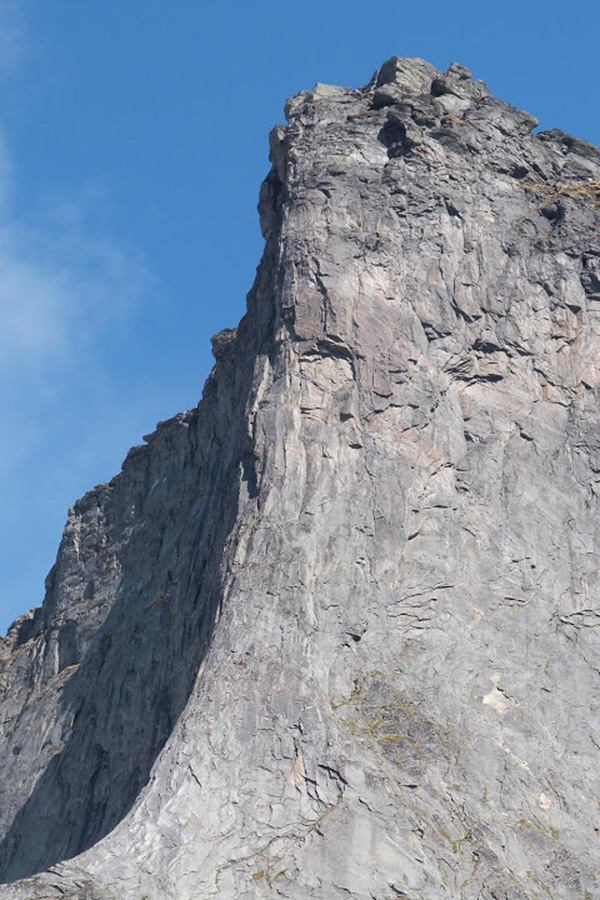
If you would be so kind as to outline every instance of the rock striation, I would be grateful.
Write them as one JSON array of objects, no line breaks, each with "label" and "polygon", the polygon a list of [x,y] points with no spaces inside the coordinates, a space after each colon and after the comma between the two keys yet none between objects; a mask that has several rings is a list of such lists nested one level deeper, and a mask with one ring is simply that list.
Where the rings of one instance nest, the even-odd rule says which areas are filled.
[{"label": "rock striation", "polygon": [[557,130],[532,134],[537,120],[499,100],[457,63],[442,73],[424,61],[394,57],[360,90],[319,85],[287,102],[287,123],[270,134],[272,168],[262,187],[259,208],[266,247],[242,322],[212,340],[217,361],[198,407],[167,422],[130,452],[115,480],[90,492],[72,508],[42,607],[19,618],[0,642],[1,743],[0,858],[6,900],[250,898],[393,900],[594,900],[600,891],[600,150]]}]

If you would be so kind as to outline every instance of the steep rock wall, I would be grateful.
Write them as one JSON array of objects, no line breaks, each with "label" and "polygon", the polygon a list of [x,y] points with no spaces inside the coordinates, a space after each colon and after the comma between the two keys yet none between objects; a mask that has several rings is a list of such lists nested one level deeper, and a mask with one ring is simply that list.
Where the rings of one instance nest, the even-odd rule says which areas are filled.
[{"label": "steep rock wall", "polygon": [[260,193],[265,253],[241,328],[216,339],[218,361],[199,408],[166,424],[127,460],[121,475],[74,507],[42,611],[16,624],[3,647],[8,718],[3,759],[14,757],[3,810],[5,879],[35,876],[0,889],[6,898],[239,897],[509,900],[599,896],[598,795],[600,787],[598,545],[600,326],[600,150],[558,131],[532,135],[536,119],[497,100],[456,63],[443,75],[423,61],[393,58],[360,91],[321,85],[288,101],[288,125],[271,133],[272,169]]}]

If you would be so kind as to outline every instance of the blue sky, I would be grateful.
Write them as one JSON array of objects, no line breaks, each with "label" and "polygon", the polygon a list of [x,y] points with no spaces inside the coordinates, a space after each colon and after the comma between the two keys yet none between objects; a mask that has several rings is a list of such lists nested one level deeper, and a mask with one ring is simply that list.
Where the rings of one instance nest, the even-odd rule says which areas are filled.
[{"label": "blue sky", "polygon": [[280,120],[285,98],[320,81],[359,87],[389,55],[421,56],[444,70],[454,59],[469,67],[498,96],[537,115],[543,128],[557,127],[600,144],[599,57],[600,3],[533,0],[416,2],[383,0],[370,4],[336,0],[113,0],[0,0],[0,498],[0,632],[21,612],[43,601],[43,579],[53,562],[69,504],[91,487],[115,475],[128,448],[163,419],[197,403],[211,363],[209,335],[240,320],[262,247],[255,208],[260,182],[269,169],[267,131]]}]

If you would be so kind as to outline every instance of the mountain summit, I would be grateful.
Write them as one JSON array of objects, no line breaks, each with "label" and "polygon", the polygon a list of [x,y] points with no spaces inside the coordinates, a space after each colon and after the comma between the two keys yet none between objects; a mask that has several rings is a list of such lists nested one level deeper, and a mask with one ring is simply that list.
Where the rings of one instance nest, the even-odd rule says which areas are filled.
[{"label": "mountain summit", "polygon": [[272,898],[334,900],[593,900],[600,892],[600,150],[558,130],[532,134],[536,119],[499,100],[457,63],[443,73],[422,60],[394,57],[360,90],[318,84],[287,102],[287,123],[270,133],[272,169],[262,185],[259,210],[266,246],[242,322],[212,339],[216,361],[199,406],[164,423],[128,454],[120,474],[72,507],[42,607],[19,618],[0,642],[1,755],[0,860],[6,900],[182,900]]}]

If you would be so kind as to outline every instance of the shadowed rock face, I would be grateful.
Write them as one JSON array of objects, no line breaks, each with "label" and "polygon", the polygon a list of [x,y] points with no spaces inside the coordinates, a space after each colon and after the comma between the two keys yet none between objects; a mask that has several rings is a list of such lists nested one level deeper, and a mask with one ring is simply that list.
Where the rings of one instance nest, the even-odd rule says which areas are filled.
[{"label": "shadowed rock face", "polygon": [[600,897],[600,718],[600,510],[600,150],[556,130],[532,135],[536,120],[498,100],[457,63],[443,74],[421,60],[393,58],[360,90],[319,85],[287,102],[288,125],[271,132],[272,169],[261,189],[260,214],[267,245],[243,322],[213,340],[217,362],[198,408],[164,424],[127,458],[121,474],[77,503],[71,513],[42,609],[18,620],[0,645],[3,785],[0,817],[5,898],[224,898],[471,900],[568,900]]}]

